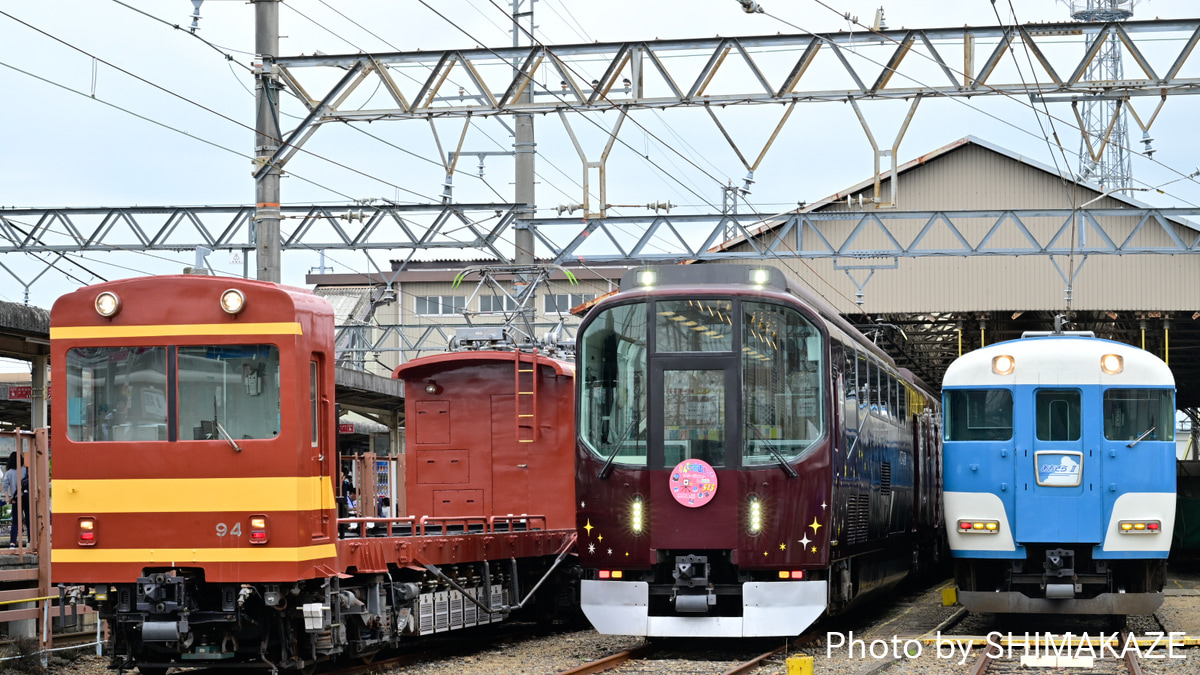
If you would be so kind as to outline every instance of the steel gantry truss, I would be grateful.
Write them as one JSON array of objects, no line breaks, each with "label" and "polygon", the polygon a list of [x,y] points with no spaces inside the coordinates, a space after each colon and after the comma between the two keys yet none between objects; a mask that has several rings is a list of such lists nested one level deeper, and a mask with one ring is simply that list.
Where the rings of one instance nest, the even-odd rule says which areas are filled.
[{"label": "steel gantry truss", "polygon": [[[200,246],[213,250],[247,250],[255,247],[254,206],[201,206],[58,208],[0,208],[0,253],[79,253],[93,251],[185,251]],[[509,255],[501,251],[502,237],[514,226],[516,204],[476,204],[382,205],[335,207],[316,205],[283,206],[279,209],[284,220],[296,223],[282,228],[282,249],[291,250],[477,249],[506,261]]]},{"label": "steel gantry truss", "polygon": [[[575,239],[556,252],[555,263],[581,258],[591,262],[625,262],[778,258],[847,259],[1037,255],[1098,254],[1200,254],[1200,229],[1184,223],[1183,218],[1200,216],[1200,207],[1173,208],[1033,209],[935,211],[830,211],[784,214],[765,218],[739,214],[626,216],[587,221]],[[527,224],[540,230],[563,221],[536,218]],[[930,245],[934,234],[949,235],[954,245]],[[739,233],[741,238],[721,245],[730,229]],[[1053,223],[1052,234],[1035,234],[1047,231],[1045,223]],[[1137,219],[1131,231],[1128,219]]]},{"label": "steel gantry truss", "polygon": [[[583,167],[584,184],[580,202],[564,208],[581,208],[590,218],[607,216],[605,163],[626,117],[635,110],[702,106],[746,169],[748,182],[778,137],[798,102],[849,101],[874,150],[877,177],[881,158],[890,156],[893,170],[902,136],[922,99],[998,95],[1044,102],[1070,102],[1083,134],[1083,146],[1105,148],[1112,143],[1105,130],[1091,130],[1078,115],[1078,105],[1106,101],[1129,110],[1146,134],[1170,95],[1200,93],[1200,79],[1183,73],[1200,37],[1200,19],[1162,21],[1073,22],[1004,26],[773,35],[451,50],[275,57],[262,66],[299,99],[308,113],[257,170],[256,178],[282,167],[324,123],[416,119],[463,118],[464,135],[473,118],[556,112],[577,147]],[[743,152],[717,114],[719,106],[780,103],[786,106],[761,151]],[[585,113],[610,110],[621,113],[613,126],[601,125],[610,140],[599,161],[588,161],[564,112]],[[900,131],[890,147],[881,148],[859,106],[859,101],[912,99]],[[1104,80],[1098,64],[1109,56],[1101,47],[1121,43],[1132,62],[1132,76]],[[1131,97],[1158,97],[1153,114],[1137,115]],[[589,169],[598,169],[600,205],[590,203]],[[885,202],[877,193],[876,207],[896,207],[895,193]],[[1029,71],[1007,67],[1010,62],[1030,64]],[[373,93],[385,90],[383,105]]]},{"label": "steel gantry truss", "polygon": [[[1067,22],[1010,26],[896,30],[557,45],[513,48],[280,57],[273,60],[282,78],[313,113],[301,126],[324,122],[475,116],[593,110],[864,99],[907,99],[916,96],[1027,95],[1093,97],[1160,96],[1177,93],[1197,93],[1200,79],[1179,77],[1200,36],[1200,19],[1095,23]],[[1088,79],[1105,37],[1119,38],[1143,73],[1118,81]],[[324,97],[314,99],[300,83],[299,72],[306,68],[331,68],[345,71],[336,86]],[[384,87],[394,105],[360,110],[340,109],[338,104],[366,82]],[[1027,48],[1041,67],[1022,81],[1002,82],[995,79],[1003,62],[1016,50],[1023,64]],[[826,51],[852,86],[829,88],[829,77],[809,74],[811,65]],[[1168,64],[1153,67],[1146,44],[1176,36],[1180,46]],[[1084,35],[1097,37],[1086,50],[1060,44],[1064,36],[1079,36],[1078,47],[1084,47]],[[736,70],[751,74],[718,84],[724,72]],[[881,59],[862,58],[863,49],[883,50]],[[447,87],[462,88],[457,97],[442,92]],[[688,61],[704,60],[698,72]],[[559,86],[535,84],[542,78]]]},{"label": "steel gantry truss", "polygon": [[[551,263],[562,264],[577,260],[630,263],[699,260],[791,258],[913,258],[935,256],[1106,254],[1200,254],[1200,230],[1186,219],[1200,219],[1200,207],[903,211],[895,210],[794,212],[763,217],[755,214],[649,215],[587,219],[572,218],[519,220],[515,215],[520,204],[371,205],[348,207],[316,206],[283,206],[280,212],[296,225],[283,228],[282,247],[287,250],[437,250],[485,252],[506,265],[512,262],[502,248],[516,228],[531,228]],[[253,206],[244,206],[0,209],[0,253],[68,253],[128,251],[241,250],[253,247]],[[566,244],[553,240],[547,232],[577,232]],[[740,238],[727,242],[727,232],[734,232]],[[933,239],[954,245],[929,245]]]}]

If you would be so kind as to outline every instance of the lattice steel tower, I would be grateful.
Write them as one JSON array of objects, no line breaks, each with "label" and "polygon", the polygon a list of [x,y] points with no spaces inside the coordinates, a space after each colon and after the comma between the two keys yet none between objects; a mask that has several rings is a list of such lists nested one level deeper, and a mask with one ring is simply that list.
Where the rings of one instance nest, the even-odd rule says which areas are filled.
[{"label": "lattice steel tower", "polygon": [[[1087,100],[1081,104],[1083,125],[1080,146],[1080,175],[1082,179],[1098,183],[1106,189],[1131,187],[1132,177],[1125,112],[1117,100]],[[1084,80],[1091,82],[1123,80],[1122,45],[1117,35],[1110,33],[1101,39],[1096,33],[1088,33],[1086,47],[1089,51],[1097,38],[1105,41],[1095,59],[1089,64]],[[1084,22],[1105,22],[1124,21],[1129,19],[1138,0],[1070,0],[1068,4],[1074,20]]]}]

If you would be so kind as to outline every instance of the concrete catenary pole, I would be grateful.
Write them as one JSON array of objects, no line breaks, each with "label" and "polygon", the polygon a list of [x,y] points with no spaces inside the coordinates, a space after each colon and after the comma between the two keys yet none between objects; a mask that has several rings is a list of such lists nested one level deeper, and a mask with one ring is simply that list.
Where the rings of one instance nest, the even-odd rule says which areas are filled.
[{"label": "concrete catenary pole", "polygon": [[[519,213],[519,219],[536,218],[535,193],[535,149],[534,122],[532,114],[517,114],[514,120],[515,180],[515,203],[529,205]],[[521,30],[523,18],[527,23],[526,29],[532,36],[534,27],[533,16],[533,5],[536,0],[512,0],[513,29],[513,47],[521,46],[525,32]],[[515,264],[528,265],[534,263],[534,234],[528,227],[518,227],[515,231]],[[528,102],[532,100],[533,82],[521,94],[520,102]],[[523,13],[520,9],[522,2],[528,2],[528,10]]]},{"label": "concrete catenary pole", "polygon": [[[256,36],[255,49],[258,59],[256,74],[256,101],[257,105],[255,155],[260,163],[272,156],[279,144],[281,136],[279,124],[279,84],[274,59],[278,55],[279,41],[279,0],[253,0],[255,7]],[[256,181],[256,208],[254,220],[254,241],[256,248],[258,280],[281,282],[280,197],[280,168],[272,167]]]}]

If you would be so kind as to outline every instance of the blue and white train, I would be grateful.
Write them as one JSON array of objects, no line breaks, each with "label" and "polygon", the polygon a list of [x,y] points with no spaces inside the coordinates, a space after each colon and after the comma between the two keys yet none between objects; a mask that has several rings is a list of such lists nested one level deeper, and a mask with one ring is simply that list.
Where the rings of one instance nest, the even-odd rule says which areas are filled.
[{"label": "blue and white train", "polygon": [[1166,363],[1144,350],[1080,333],[1027,333],[1022,339],[994,344],[962,356],[950,365],[944,377],[944,504],[959,600],[971,612],[1148,615],[1160,605],[1175,513],[1174,377]]}]

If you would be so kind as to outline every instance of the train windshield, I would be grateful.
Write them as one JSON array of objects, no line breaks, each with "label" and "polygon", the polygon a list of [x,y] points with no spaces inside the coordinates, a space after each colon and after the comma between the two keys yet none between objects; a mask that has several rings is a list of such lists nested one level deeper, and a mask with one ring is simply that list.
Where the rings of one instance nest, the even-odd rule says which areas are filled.
[{"label": "train windshield", "polygon": [[946,441],[999,441],[1011,439],[1013,430],[1013,400],[1011,391],[1003,389],[981,389],[979,390],[950,390],[946,392],[945,433]]},{"label": "train windshield", "polygon": [[1105,438],[1109,440],[1128,441],[1140,439],[1174,441],[1175,402],[1171,390],[1151,389],[1110,389],[1104,392],[1104,426]]},{"label": "train windshield", "polygon": [[819,330],[799,312],[777,305],[744,302],[742,306],[742,364],[745,393],[745,427],[742,464],[747,466],[773,464],[781,459],[792,460],[814,445],[823,432],[822,342]]},{"label": "train windshield", "polygon": [[67,412],[68,438],[74,441],[142,441],[167,440],[168,407],[167,350],[163,347],[81,347],[67,351]]},{"label": "train windshield", "polygon": [[613,463],[645,466],[647,462],[647,320],[645,304],[629,304],[606,309],[593,320],[582,339],[578,357],[582,373],[579,416],[580,436],[592,451],[605,458],[612,457]]},{"label": "train windshield", "polygon": [[[85,347],[68,350],[66,359],[68,436],[72,441],[147,441],[272,438],[279,434],[280,397],[278,348],[270,345],[225,345],[180,347]],[[173,364],[168,351],[176,352]],[[172,421],[177,421],[176,428],[168,428]]]},{"label": "train windshield", "polygon": [[181,440],[202,440],[231,438],[236,440],[273,438],[278,435],[280,426],[279,351],[274,345],[241,345],[190,346],[178,348],[179,407],[178,436]]},{"label": "train windshield", "polygon": [[[594,454],[613,464],[668,468],[686,459],[702,459],[714,466],[768,466],[798,458],[824,435],[823,341],[818,327],[798,311],[779,305],[724,299],[659,299],[651,305],[638,303],[611,307],[596,314],[580,337],[580,437]],[[647,344],[648,332],[653,336],[653,349]]]}]

